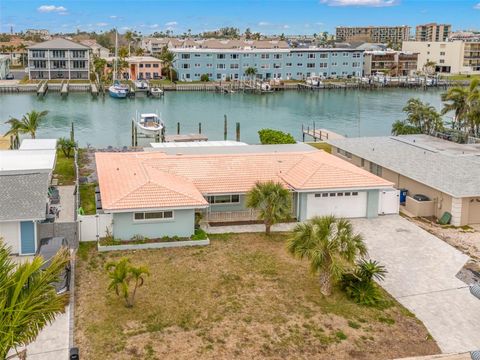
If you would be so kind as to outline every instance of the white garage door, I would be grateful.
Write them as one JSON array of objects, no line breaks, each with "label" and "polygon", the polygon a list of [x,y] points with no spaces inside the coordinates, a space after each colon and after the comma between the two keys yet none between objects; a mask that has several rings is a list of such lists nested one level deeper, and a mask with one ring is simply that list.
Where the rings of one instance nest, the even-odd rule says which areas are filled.
[{"label": "white garage door", "polygon": [[338,217],[352,218],[361,217],[366,217],[367,211],[367,192],[353,192],[329,192],[310,194],[307,197],[307,218],[311,218],[315,216],[334,215]]}]

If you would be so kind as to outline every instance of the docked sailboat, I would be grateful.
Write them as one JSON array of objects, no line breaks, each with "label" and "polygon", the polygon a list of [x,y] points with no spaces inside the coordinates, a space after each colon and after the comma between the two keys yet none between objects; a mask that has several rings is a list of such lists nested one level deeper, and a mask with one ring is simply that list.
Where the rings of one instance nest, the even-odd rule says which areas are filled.
[{"label": "docked sailboat", "polygon": [[138,128],[138,131],[146,135],[155,135],[161,133],[164,128],[164,124],[160,117],[156,113],[152,113],[138,114],[137,112],[135,119],[136,124]]},{"label": "docked sailboat", "polygon": [[119,80],[117,80],[118,66],[118,33],[116,32],[115,52],[115,56],[113,70],[113,78],[114,82],[112,86],[109,87],[109,95],[114,98],[126,98],[128,94],[129,90],[128,86],[124,85],[121,84]]}]

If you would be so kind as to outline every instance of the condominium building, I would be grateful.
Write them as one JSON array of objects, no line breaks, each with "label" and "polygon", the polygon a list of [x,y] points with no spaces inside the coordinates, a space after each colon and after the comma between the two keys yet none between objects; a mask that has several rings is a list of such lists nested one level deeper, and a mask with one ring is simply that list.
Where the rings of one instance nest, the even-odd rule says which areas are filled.
[{"label": "condominium building", "polygon": [[418,53],[389,50],[384,51],[365,51],[364,56],[364,75],[367,76],[381,73],[392,76],[411,76],[417,71]]},{"label": "condominium building", "polygon": [[200,80],[202,74],[207,74],[211,80],[241,79],[246,78],[245,74],[246,68],[256,68],[257,78],[266,80],[271,79],[293,79],[300,80],[313,76],[337,77],[362,76],[363,51],[355,49],[329,48],[299,49],[291,48],[273,48],[269,49],[245,48],[228,49],[192,48],[173,48],[169,50],[176,54],[174,66],[179,80],[184,81]]},{"label": "condominium building", "polygon": [[403,42],[402,50],[418,53],[417,69],[423,72],[426,62],[432,62],[436,63],[436,72],[456,74],[471,74],[480,73],[480,42],[467,42],[456,40],[458,41],[438,42],[427,42],[411,41]]},{"label": "condominium building", "polygon": [[61,38],[55,39],[33,45],[28,48],[28,63],[29,79],[89,79],[90,69],[90,53],[91,49],[87,46]]},{"label": "condominium building", "polygon": [[410,26],[377,26],[355,27],[345,27],[336,27],[336,41],[361,41],[379,43],[400,43],[409,40],[410,34]]},{"label": "condominium building", "polygon": [[416,41],[425,41],[429,42],[440,41],[446,41],[450,37],[451,31],[451,24],[446,24],[428,23],[430,24],[416,25],[416,35],[415,37]]}]

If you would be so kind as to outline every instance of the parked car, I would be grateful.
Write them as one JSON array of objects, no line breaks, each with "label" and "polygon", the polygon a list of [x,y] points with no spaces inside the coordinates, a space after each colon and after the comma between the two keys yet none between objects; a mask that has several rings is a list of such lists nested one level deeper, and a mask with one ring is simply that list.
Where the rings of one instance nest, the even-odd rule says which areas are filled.
[{"label": "parked car", "polygon": [[5,79],[8,80],[12,80],[14,79],[14,75],[11,73],[10,73],[6,75]]},{"label": "parked car", "polygon": [[[62,247],[68,247],[68,243],[64,237],[51,237],[49,238],[44,238],[40,240],[40,244],[36,252],[36,256],[42,256],[46,261],[42,267],[43,269],[49,266],[51,260],[57,253]],[[54,283],[55,288],[58,294],[62,294],[63,293],[69,291],[70,287],[71,269],[71,265],[70,260],[61,274],[58,282]]]},{"label": "parked car", "polygon": [[430,201],[430,198],[428,196],[421,194],[416,194],[412,197],[416,200],[421,202],[426,201]]}]

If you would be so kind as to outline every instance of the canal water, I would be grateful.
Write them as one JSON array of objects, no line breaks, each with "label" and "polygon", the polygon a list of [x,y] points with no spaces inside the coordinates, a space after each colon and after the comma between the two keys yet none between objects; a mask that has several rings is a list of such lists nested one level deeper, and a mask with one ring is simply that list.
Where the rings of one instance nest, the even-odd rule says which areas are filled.
[{"label": "canal water", "polygon": [[167,134],[175,134],[180,121],[182,134],[198,132],[198,123],[202,122],[202,132],[211,140],[223,140],[223,128],[224,114],[228,119],[228,139],[235,139],[235,123],[239,121],[241,129],[241,140],[250,143],[258,143],[257,131],[263,128],[273,128],[289,132],[301,141],[301,125],[315,123],[317,128],[323,127],[348,137],[365,136],[388,135],[393,121],[405,118],[402,109],[409,98],[416,97],[428,102],[440,110],[441,106],[440,95],[442,91],[430,89],[426,91],[415,89],[390,89],[374,91],[365,90],[287,91],[262,95],[245,94],[241,93],[227,95],[208,92],[167,92],[163,98],[113,99],[107,96],[94,99],[88,93],[71,93],[64,99],[57,93],[49,93],[43,98],[39,98],[34,94],[0,94],[0,133],[7,131],[9,126],[4,123],[12,116],[19,117],[31,110],[48,110],[49,114],[38,130],[37,136],[42,138],[68,136],[73,121],[75,129],[75,135],[81,146],[91,145],[97,147],[131,145],[131,120],[136,112],[159,112],[166,123]]}]

